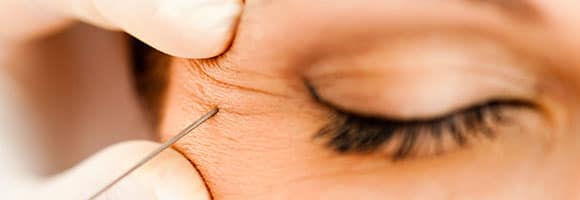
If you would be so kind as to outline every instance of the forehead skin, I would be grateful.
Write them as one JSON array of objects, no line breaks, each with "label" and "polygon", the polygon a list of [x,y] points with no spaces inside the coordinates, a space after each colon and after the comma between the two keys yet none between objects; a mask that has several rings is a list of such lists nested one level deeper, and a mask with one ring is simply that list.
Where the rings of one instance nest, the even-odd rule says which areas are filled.
[{"label": "forehead skin", "polygon": [[[541,25],[510,18],[484,6],[475,6],[462,3],[442,3],[438,1],[421,1],[421,5],[409,4],[408,0],[375,2],[363,1],[289,0],[285,1],[248,0],[234,44],[226,54],[215,59],[203,60],[174,59],[171,64],[170,85],[167,94],[160,138],[167,139],[215,105],[221,108],[219,114],[175,146],[192,161],[205,179],[215,199],[474,199],[576,199],[580,197],[576,190],[580,185],[580,172],[574,167],[580,164],[578,143],[580,136],[565,133],[578,132],[579,109],[572,99],[578,98],[579,57],[572,55],[580,50],[580,25],[574,22],[580,20],[580,15],[576,14],[580,4],[572,1],[544,1],[533,2],[543,18]],[[313,101],[301,83],[301,70],[313,60],[328,54],[344,55],[365,50],[369,46],[387,43],[389,37],[432,31],[449,31],[489,35],[522,50],[527,54],[560,64],[539,69],[568,85],[553,91],[552,95],[563,112],[557,120],[564,121],[554,133],[566,137],[552,142],[558,144],[547,155],[544,141],[529,139],[521,146],[487,145],[420,162],[404,162],[393,164],[378,156],[338,156],[312,140],[312,136],[324,123],[328,111]],[[551,130],[540,123],[532,123],[537,125],[523,131]],[[541,120],[531,116],[530,121]],[[501,152],[518,152],[505,155]]]}]

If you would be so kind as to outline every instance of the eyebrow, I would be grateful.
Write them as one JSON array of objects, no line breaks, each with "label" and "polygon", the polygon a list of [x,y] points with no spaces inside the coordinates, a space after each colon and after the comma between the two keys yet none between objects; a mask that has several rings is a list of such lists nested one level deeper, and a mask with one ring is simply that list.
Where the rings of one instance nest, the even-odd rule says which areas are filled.
[{"label": "eyebrow", "polygon": [[537,7],[528,0],[468,0],[468,2],[473,3],[489,5],[495,7],[501,11],[505,14],[526,21],[541,21],[541,14]]}]

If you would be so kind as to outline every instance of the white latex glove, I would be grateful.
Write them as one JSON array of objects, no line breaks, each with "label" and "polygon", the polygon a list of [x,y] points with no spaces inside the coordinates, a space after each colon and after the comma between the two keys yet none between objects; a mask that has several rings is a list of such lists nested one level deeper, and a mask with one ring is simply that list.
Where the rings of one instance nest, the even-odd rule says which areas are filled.
[{"label": "white latex glove", "polygon": [[[49,180],[38,183],[22,189],[15,197],[8,199],[33,199],[86,200],[104,186],[156,148],[159,144],[142,141],[133,141],[111,146],[64,173]],[[188,160],[176,151],[171,149],[167,149],[145,165],[135,171],[97,199],[128,199],[151,200],[209,200],[210,198],[203,181],[195,169]]]},{"label": "white latex glove", "polygon": [[101,27],[114,30],[123,30],[155,48],[163,52],[174,56],[190,58],[206,58],[215,56],[224,52],[230,44],[240,15],[242,11],[243,0],[0,0],[0,44],[27,41],[50,33],[65,27],[73,21],[78,20]]},{"label": "white latex glove", "polygon": [[[108,29],[125,31],[163,52],[175,56],[193,58],[206,58],[221,54],[230,45],[242,8],[243,0],[0,0],[0,46],[24,43],[60,30],[75,21],[79,20]],[[52,178],[48,181],[28,181],[23,179],[20,185],[5,185],[11,194],[4,193],[3,199],[86,199],[104,185],[155,148],[157,144],[149,142],[128,142],[108,148],[59,176]],[[189,161],[176,151],[169,149],[131,175],[107,193],[100,199],[142,199],[177,200],[184,199],[203,200],[210,198],[201,178]],[[1,51],[7,50],[0,47],[0,61],[5,54]]]}]

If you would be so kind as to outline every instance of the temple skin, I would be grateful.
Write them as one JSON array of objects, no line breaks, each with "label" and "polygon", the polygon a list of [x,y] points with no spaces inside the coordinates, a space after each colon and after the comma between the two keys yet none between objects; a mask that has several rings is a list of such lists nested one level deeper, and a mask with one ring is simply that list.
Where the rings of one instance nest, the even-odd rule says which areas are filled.
[{"label": "temple skin", "polygon": [[[580,26],[574,23],[580,17],[576,11],[580,4],[567,1],[529,1],[537,10],[538,18],[527,20],[504,13],[510,11],[493,6],[456,1],[432,1],[410,4],[406,1],[387,1],[383,2],[306,0],[264,1],[247,1],[233,45],[225,54],[217,58],[192,60],[174,58],[171,63],[170,84],[166,95],[161,134],[161,139],[167,139],[197,116],[217,105],[221,112],[193,134],[178,143],[175,147],[193,162],[202,175],[214,199],[579,199],[580,173],[576,166],[580,163],[578,127],[580,108],[575,99],[580,96],[580,60],[574,53],[580,51]],[[506,110],[513,122],[495,127],[496,136],[493,140],[474,139],[466,149],[449,144],[443,153],[393,162],[381,153],[355,154],[339,154],[324,146],[325,139],[312,139],[316,132],[328,122],[333,108],[315,101],[304,84],[305,79],[311,80],[323,98],[334,106],[354,112],[385,117],[408,118],[444,115],[458,108],[491,98],[514,98],[534,104],[533,108]],[[417,97],[430,97],[438,100],[431,104]],[[438,59],[442,53],[459,59]],[[418,111],[408,107],[424,107]],[[435,92],[447,89],[451,92]]]}]

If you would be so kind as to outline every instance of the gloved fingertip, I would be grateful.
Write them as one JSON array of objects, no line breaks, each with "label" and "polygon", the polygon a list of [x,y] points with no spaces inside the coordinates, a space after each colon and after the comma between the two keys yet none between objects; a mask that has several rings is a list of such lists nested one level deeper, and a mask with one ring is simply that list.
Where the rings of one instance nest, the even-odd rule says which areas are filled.
[{"label": "gloved fingertip", "polygon": [[159,50],[173,56],[188,58],[207,58],[216,56],[224,52],[231,44],[243,6],[243,1],[239,0],[129,0],[122,1],[110,0],[95,0],[95,5],[105,18],[114,23],[130,34]]},{"label": "gloved fingertip", "polygon": [[210,196],[203,180],[198,172],[188,160],[183,155],[172,149],[167,149],[161,154],[135,173],[133,180],[135,180],[140,183],[149,183],[156,197],[155,199],[162,200],[209,200]]},{"label": "gloved fingertip", "polygon": [[[210,199],[209,194],[201,177],[195,168],[183,155],[172,149],[167,149],[97,197],[96,199],[132,199],[179,200],[184,199],[205,200]],[[34,199],[40,198],[49,199],[86,199],[93,196],[121,174],[129,169],[160,145],[154,142],[142,141],[130,141],[111,146],[92,156],[70,170],[48,180],[39,191]]]},{"label": "gloved fingertip", "polygon": [[77,0],[75,1],[70,1],[67,5],[68,8],[64,9],[63,12],[76,19],[89,24],[102,28],[110,30],[118,30],[119,28],[113,23],[109,21],[103,16],[101,14],[97,9],[94,3],[94,0]]},{"label": "gloved fingertip", "polygon": [[[167,200],[209,200],[210,196],[203,180],[193,165],[182,155],[175,150],[171,149],[167,149],[128,176],[102,195],[99,199],[144,199]],[[115,147],[118,151],[123,152],[124,155],[138,155],[142,152],[149,152],[159,145],[155,143],[141,142],[134,142]]]}]

